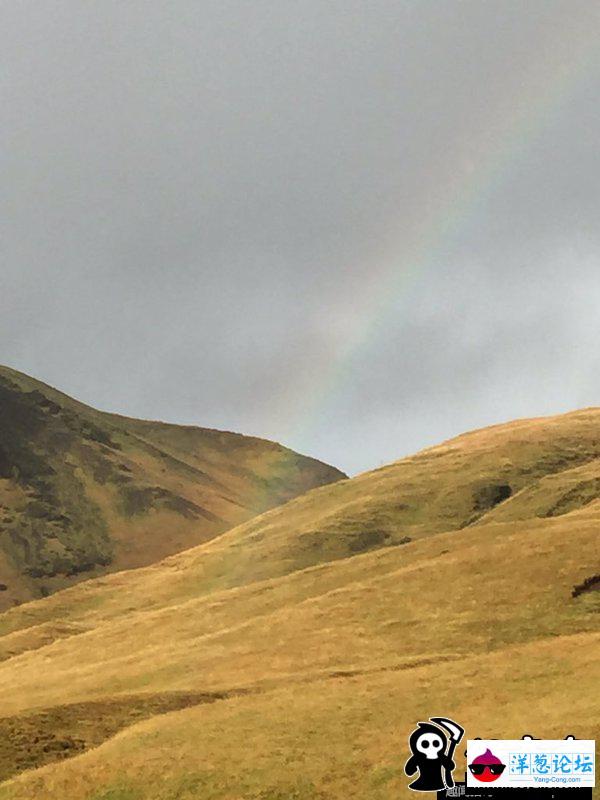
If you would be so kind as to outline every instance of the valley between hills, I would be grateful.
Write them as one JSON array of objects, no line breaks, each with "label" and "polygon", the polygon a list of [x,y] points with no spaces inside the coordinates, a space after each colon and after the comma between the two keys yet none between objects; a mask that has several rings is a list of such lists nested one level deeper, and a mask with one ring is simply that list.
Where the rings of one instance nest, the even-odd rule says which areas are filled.
[{"label": "valley between hills", "polygon": [[[5,526],[2,539],[7,578],[23,582],[0,617],[0,683],[4,705],[0,722],[0,800],[389,800],[410,795],[402,768],[408,755],[407,738],[417,720],[441,713],[463,723],[468,737],[517,738],[526,732],[545,738],[600,738],[600,409],[586,409],[557,417],[522,420],[468,433],[355,478],[261,440],[117,418],[91,411],[19,374],[2,372],[0,386],[11,410],[23,392],[38,411],[12,425],[3,414],[2,451]],[[113,548],[111,561],[77,573],[52,556],[61,541],[71,561],[84,552],[89,509],[76,515],[72,491],[63,488],[68,476],[75,476]],[[122,499],[132,485],[136,492],[159,486],[170,495],[152,493],[152,508],[126,515]],[[56,502],[74,525],[47,517],[31,517],[30,504],[40,502],[56,516]],[[181,510],[188,502],[220,518],[218,524],[199,512],[188,518]],[[22,443],[35,460],[11,470]],[[39,484],[36,459],[46,459],[52,470]],[[17,548],[15,529],[39,545]],[[89,553],[97,552],[103,536],[93,527]],[[118,482],[119,463],[128,466],[132,481]],[[55,575],[30,575],[42,565]],[[218,491],[199,472],[219,480]]]}]

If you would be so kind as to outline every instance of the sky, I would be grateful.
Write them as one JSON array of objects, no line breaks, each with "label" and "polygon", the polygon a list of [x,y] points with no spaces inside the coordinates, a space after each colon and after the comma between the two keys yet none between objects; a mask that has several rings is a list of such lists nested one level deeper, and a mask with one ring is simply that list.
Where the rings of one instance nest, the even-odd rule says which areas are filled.
[{"label": "sky", "polygon": [[103,410],[263,436],[333,464],[351,474],[378,466],[471,429],[520,417],[552,414],[600,403],[600,6],[593,0],[476,0],[103,0],[94,4],[73,0],[0,0],[0,360]]}]

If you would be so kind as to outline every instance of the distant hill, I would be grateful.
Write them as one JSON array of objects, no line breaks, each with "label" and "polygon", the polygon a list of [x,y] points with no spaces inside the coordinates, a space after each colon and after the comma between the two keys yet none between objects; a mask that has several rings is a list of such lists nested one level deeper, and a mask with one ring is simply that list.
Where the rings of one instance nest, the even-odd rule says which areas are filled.
[{"label": "distant hill", "polygon": [[235,525],[312,488],[345,477],[340,471],[271,442],[228,432],[131,419],[94,410],[29,377],[5,367],[0,367],[0,609],[49,593],[94,575],[150,564],[166,556],[208,540]]},{"label": "distant hill", "polygon": [[558,417],[521,421],[469,433],[373,472],[313,490],[206,543],[145,568],[97,578],[0,615],[0,681],[5,690],[0,725],[0,777],[21,776],[0,785],[0,800],[165,800],[231,800],[390,800],[410,796],[402,770],[408,735],[416,721],[433,714],[446,714],[465,724],[468,738],[522,736],[600,738],[600,409],[589,409]]}]

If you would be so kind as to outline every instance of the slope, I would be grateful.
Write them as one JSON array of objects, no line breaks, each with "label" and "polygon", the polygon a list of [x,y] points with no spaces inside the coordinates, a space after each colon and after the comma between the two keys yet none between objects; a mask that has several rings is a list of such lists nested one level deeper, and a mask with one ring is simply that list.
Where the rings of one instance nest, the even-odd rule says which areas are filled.
[{"label": "slope", "polygon": [[469,433],[389,465],[348,480],[320,487],[250,520],[206,544],[171,557],[158,564],[123,575],[108,576],[62,592],[47,600],[11,610],[0,619],[0,633],[23,632],[17,638],[19,646],[27,647],[27,636],[35,637],[41,625],[49,636],[53,627],[67,623],[89,628],[133,611],[157,609],[214,592],[280,576],[372,550],[409,545],[438,532],[477,528],[487,521],[500,519],[512,522],[559,518],[561,510],[576,510],[600,497],[600,409],[589,409],[555,417],[518,421]]},{"label": "slope", "polygon": [[[165,710],[184,693],[220,695],[209,707],[190,701],[186,708],[136,724],[84,755],[28,772],[1,786],[1,800],[30,797],[114,800],[201,798],[208,800],[313,800],[407,796],[401,771],[408,731],[421,716],[445,712],[465,722],[469,736],[517,736],[528,730],[540,736],[600,736],[600,583],[599,506],[592,488],[598,476],[596,432],[600,426],[600,412],[589,410],[547,420],[525,421],[469,434],[374,473],[315,491],[199,547],[146,569],[106,576],[4,614],[0,681],[5,691],[3,730],[40,724],[39,719],[69,717],[70,704],[87,704],[72,732],[83,752],[103,739],[94,708],[108,702],[128,708],[160,697]],[[351,556],[346,521],[390,508],[393,502],[403,506],[387,524],[393,544],[365,543],[371,550]],[[315,548],[322,563],[302,564],[296,541],[308,530],[314,538],[321,525],[329,542],[336,525],[341,545]]]},{"label": "slope", "polygon": [[67,585],[109,571],[141,566],[209,539],[239,523],[310,488],[345,477],[339,471],[270,442],[237,434],[125,418],[96,411],[18,372],[4,367],[0,369],[0,609],[47,594]]},{"label": "slope", "polygon": [[[149,800],[391,800],[413,797],[402,770],[408,754],[407,737],[416,721],[441,712],[463,723],[468,737],[519,738],[526,729],[547,738],[563,738],[567,731],[582,737],[599,738],[600,635],[592,634],[554,638],[441,664],[426,664],[410,669],[347,677],[323,678],[306,685],[285,685],[264,693],[238,697],[153,718],[125,730],[96,749],[72,759],[33,770],[0,785],[0,800]],[[457,775],[466,768],[461,753],[457,753]]]}]

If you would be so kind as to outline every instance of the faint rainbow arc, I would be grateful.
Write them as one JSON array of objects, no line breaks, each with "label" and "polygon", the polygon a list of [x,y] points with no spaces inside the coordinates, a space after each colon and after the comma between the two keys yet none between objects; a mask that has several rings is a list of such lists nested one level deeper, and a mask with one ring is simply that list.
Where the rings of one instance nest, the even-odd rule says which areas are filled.
[{"label": "faint rainbow arc", "polygon": [[[474,209],[494,191],[510,168],[528,148],[549,121],[571,97],[590,67],[600,55],[600,40],[591,26],[576,58],[567,68],[551,70],[546,64],[538,65],[533,77],[523,86],[523,91],[504,108],[496,109],[496,115],[486,126],[484,136],[472,160],[474,167],[465,177],[464,170],[456,170],[441,201],[420,222],[407,243],[394,243],[391,249],[402,252],[384,253],[379,256],[379,268],[370,273],[368,282],[363,286],[360,313],[352,333],[338,350],[335,359],[315,371],[301,412],[293,428],[293,440],[305,439],[318,422],[319,412],[343,391],[347,373],[355,359],[374,345],[387,321],[394,312],[401,296],[408,291],[415,280],[434,264],[441,253],[464,228]],[[493,133],[493,145],[486,147],[486,140]]]}]

